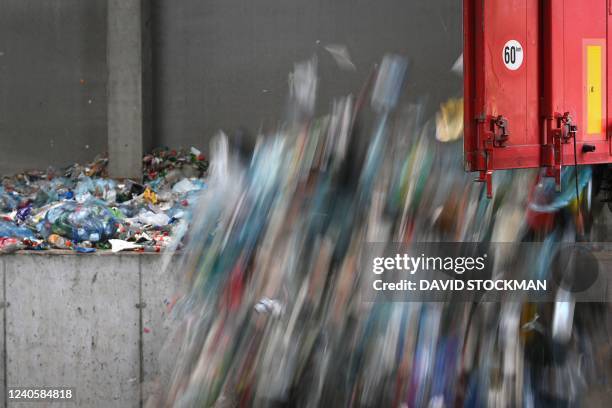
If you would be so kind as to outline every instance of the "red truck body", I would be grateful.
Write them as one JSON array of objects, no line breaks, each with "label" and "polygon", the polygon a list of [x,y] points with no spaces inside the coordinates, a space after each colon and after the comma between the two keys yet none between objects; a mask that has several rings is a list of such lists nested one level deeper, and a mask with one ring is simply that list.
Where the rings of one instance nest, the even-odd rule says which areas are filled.
[{"label": "red truck body", "polygon": [[612,152],[610,142],[608,97],[612,92],[607,85],[608,66],[612,61],[607,45],[612,32],[608,27],[612,20],[612,0],[464,0],[464,102],[465,122],[464,155],[466,171],[479,172],[479,180],[487,183],[489,196],[491,192],[491,180],[494,170],[542,167],[559,183],[562,165],[612,163]]}]

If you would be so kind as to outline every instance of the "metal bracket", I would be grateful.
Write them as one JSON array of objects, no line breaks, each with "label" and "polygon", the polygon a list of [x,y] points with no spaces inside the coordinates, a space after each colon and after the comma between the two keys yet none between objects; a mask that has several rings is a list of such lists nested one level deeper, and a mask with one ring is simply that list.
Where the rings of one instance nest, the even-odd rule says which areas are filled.
[{"label": "metal bracket", "polygon": [[552,172],[552,176],[554,177],[557,191],[561,191],[561,174],[563,163],[562,164],[563,149],[563,145],[569,143],[571,139],[576,137],[578,127],[573,123],[572,118],[569,112],[566,112],[562,115],[557,115],[557,128],[553,130],[553,140],[554,160]]},{"label": "metal bracket", "polygon": [[484,169],[479,171],[479,176],[474,182],[486,183],[486,192],[488,199],[492,198],[493,194],[492,177],[494,172],[489,165],[490,158],[494,153],[494,147],[504,147],[509,137],[508,128],[508,120],[501,115],[497,117],[487,120],[483,117],[477,118],[479,126],[479,130],[484,137],[480,140],[482,144],[482,150],[484,153],[484,157],[479,158],[479,168]]},{"label": "metal bracket", "polygon": [[474,181],[484,183],[486,184],[487,198],[491,199],[493,197],[492,190],[492,180],[493,170],[487,170],[483,171],[479,171],[479,178]]}]

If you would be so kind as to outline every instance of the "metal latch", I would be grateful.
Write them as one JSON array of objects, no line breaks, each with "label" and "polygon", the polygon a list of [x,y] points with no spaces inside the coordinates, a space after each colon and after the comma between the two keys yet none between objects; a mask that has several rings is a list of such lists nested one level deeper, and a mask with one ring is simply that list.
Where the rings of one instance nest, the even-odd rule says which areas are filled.
[{"label": "metal latch", "polygon": [[552,169],[549,174],[555,178],[556,191],[561,191],[561,174],[563,163],[563,145],[568,143],[573,137],[576,142],[576,136],[579,128],[573,123],[572,118],[569,112],[566,112],[562,115],[557,115],[557,127],[553,133],[553,151],[554,153]]},{"label": "metal latch", "polygon": [[506,143],[509,137],[508,126],[508,120],[500,114],[493,120],[492,127],[492,131],[494,135],[493,143],[495,147],[505,147],[505,143]]},{"label": "metal latch", "polygon": [[565,112],[562,116],[558,118],[558,126],[561,130],[561,143],[569,143],[569,140],[576,137],[578,129],[577,125],[573,124],[572,119],[569,112]]}]

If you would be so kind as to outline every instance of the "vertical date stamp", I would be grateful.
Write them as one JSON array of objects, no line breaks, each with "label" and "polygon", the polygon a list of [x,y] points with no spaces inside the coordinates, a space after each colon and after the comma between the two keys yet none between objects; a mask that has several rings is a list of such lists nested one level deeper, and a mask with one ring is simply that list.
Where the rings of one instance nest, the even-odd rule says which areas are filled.
[{"label": "vertical date stamp", "polygon": [[8,387],[7,392],[7,397],[9,401],[16,402],[58,402],[62,401],[66,402],[71,401],[75,401],[76,393],[74,387]]}]

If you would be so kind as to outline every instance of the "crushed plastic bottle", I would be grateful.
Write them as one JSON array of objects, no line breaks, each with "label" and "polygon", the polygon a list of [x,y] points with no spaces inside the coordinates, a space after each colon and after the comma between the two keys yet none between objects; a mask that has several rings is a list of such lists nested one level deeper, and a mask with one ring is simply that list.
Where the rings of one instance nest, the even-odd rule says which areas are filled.
[{"label": "crushed plastic bottle", "polygon": [[57,249],[68,250],[72,250],[74,247],[73,243],[69,240],[57,234],[51,234],[47,239],[47,240],[51,246]]}]

